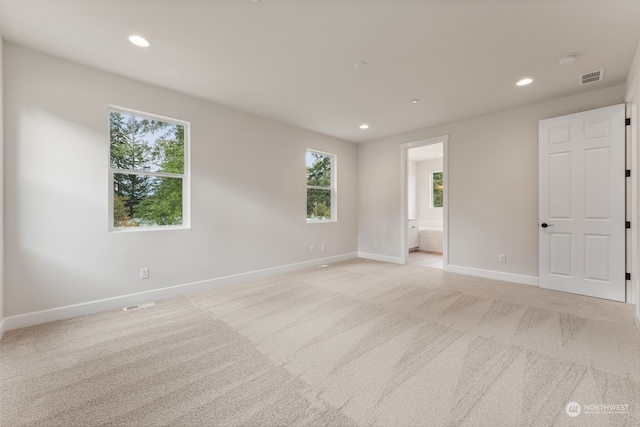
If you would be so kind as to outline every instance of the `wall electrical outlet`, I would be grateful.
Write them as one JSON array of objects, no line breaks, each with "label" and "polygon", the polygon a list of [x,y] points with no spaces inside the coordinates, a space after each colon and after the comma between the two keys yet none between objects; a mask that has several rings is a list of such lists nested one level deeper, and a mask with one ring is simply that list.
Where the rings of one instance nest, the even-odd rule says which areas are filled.
[{"label": "wall electrical outlet", "polygon": [[320,247],[320,250],[323,251],[326,249],[325,243],[322,243]]},{"label": "wall electrical outlet", "polygon": [[315,252],[315,245],[312,244],[310,247],[310,252],[313,252],[311,253]]},{"label": "wall electrical outlet", "polygon": [[504,254],[499,254],[499,262],[502,263],[506,263],[506,255]]},{"label": "wall electrical outlet", "polygon": [[149,268],[147,267],[145,267],[140,269],[140,279],[148,279],[149,277]]}]

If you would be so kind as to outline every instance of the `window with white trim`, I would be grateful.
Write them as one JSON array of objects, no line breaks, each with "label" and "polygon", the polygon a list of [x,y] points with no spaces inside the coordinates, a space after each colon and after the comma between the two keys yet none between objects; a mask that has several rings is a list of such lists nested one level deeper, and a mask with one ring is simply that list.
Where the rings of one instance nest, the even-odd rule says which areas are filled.
[{"label": "window with white trim", "polygon": [[119,108],[111,108],[109,112],[110,138],[110,230],[162,228],[184,228],[189,226],[188,191],[188,171],[189,123],[156,115]]},{"label": "window with white trim", "polygon": [[443,174],[440,170],[440,172],[431,172],[431,208],[443,208]]},{"label": "window with white trim", "polygon": [[336,155],[312,150],[307,150],[306,155],[307,179],[307,222],[336,221],[336,185],[335,181]]}]

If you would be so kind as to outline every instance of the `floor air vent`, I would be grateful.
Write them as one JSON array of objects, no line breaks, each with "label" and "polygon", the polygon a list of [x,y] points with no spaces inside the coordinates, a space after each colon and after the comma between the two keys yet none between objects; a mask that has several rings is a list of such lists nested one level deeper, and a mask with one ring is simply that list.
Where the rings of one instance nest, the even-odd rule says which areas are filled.
[{"label": "floor air vent", "polygon": [[154,303],[152,302],[147,302],[149,303],[140,304],[132,306],[124,307],[123,310],[126,311],[137,310],[137,309],[149,307],[154,305]]},{"label": "floor air vent", "polygon": [[586,73],[580,76],[580,84],[582,85],[595,82],[600,81],[603,79],[604,69],[600,69],[602,70],[593,71],[593,72]]}]

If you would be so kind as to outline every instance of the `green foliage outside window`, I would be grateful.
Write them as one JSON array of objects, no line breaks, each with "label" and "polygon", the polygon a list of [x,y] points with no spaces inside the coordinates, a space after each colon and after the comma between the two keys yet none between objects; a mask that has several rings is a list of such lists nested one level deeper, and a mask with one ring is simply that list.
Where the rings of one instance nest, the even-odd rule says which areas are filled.
[{"label": "green foliage outside window", "polygon": [[331,219],[332,185],[332,156],[311,151],[307,151],[306,161],[307,167],[307,219],[316,220],[326,220]]},{"label": "green foliage outside window", "polygon": [[442,172],[434,172],[432,175],[432,207],[436,208],[439,207],[443,207],[443,177]]},{"label": "green foliage outside window", "polygon": [[180,125],[119,112],[113,111],[110,114],[110,158],[113,175],[113,223],[115,227],[155,226],[166,225],[181,225],[183,221],[183,183],[185,168],[185,152],[184,127]]}]

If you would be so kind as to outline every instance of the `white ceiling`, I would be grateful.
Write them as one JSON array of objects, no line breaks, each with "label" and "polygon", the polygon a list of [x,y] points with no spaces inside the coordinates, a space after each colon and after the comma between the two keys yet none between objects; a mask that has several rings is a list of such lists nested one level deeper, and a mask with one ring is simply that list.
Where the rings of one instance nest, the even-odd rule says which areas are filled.
[{"label": "white ceiling", "polygon": [[432,160],[442,158],[443,154],[443,143],[437,143],[428,145],[411,148],[407,150],[408,155],[407,156],[408,160],[418,162],[428,160]]},{"label": "white ceiling", "polygon": [[[74,61],[350,141],[361,142],[496,111],[624,83],[640,38],[640,0],[618,1],[526,0],[480,1],[262,0],[256,4],[247,0],[127,0],[0,0],[0,32],[5,40]],[[604,81],[579,87],[579,74],[605,68]],[[145,36],[152,44],[147,50],[131,45],[126,38],[133,33]],[[568,53],[578,53],[578,61],[568,66],[557,65],[557,58]],[[528,87],[515,87],[515,82],[526,75],[536,80]],[[354,69],[355,62],[368,62],[367,69]],[[359,130],[361,122],[371,125],[368,130]]]}]

